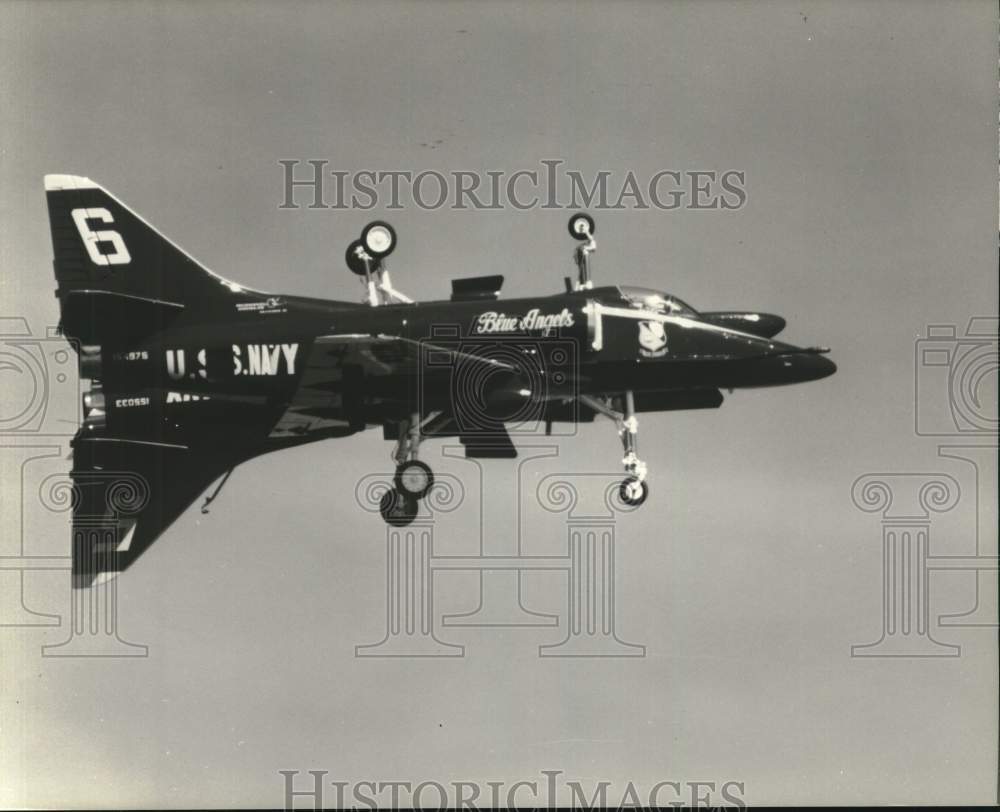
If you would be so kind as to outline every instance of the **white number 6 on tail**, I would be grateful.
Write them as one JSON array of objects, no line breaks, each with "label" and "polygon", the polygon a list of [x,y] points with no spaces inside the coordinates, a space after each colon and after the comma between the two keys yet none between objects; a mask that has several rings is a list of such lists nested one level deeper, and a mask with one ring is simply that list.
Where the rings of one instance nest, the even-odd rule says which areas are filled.
[{"label": "white number 6 on tail", "polygon": [[[131,257],[120,234],[116,231],[110,230],[93,231],[88,224],[88,220],[98,220],[104,223],[113,223],[113,217],[106,208],[96,208],[86,209],[81,208],[72,210],[71,215],[78,230],[91,261],[98,266],[130,264]],[[98,246],[100,242],[110,243],[113,248],[113,253],[101,253]]]}]

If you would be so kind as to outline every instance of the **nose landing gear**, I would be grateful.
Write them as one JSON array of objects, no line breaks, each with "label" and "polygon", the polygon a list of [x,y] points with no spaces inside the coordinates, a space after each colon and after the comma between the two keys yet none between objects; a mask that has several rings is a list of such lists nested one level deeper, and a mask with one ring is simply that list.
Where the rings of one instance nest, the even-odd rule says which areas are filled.
[{"label": "nose landing gear", "polygon": [[628,391],[625,395],[626,407],[626,416],[621,420],[619,432],[625,452],[623,463],[627,476],[620,486],[619,494],[622,501],[626,504],[636,506],[643,504],[648,496],[649,489],[645,480],[647,473],[647,466],[637,455],[638,422],[634,414],[634,401],[632,392]]},{"label": "nose landing gear", "polygon": [[616,422],[625,453],[622,461],[626,475],[619,488],[619,496],[623,503],[632,506],[638,506],[644,503],[648,497],[649,489],[646,482],[647,464],[637,456],[638,421],[635,415],[634,398],[633,392],[629,390],[624,393],[624,413],[612,408],[608,399],[603,400],[586,395],[580,395],[580,401],[598,413],[608,417]]},{"label": "nose landing gear", "polygon": [[623,503],[632,506],[640,506],[647,500],[649,490],[648,486],[644,480],[640,480],[634,477],[627,477],[621,484],[619,491],[619,496]]}]

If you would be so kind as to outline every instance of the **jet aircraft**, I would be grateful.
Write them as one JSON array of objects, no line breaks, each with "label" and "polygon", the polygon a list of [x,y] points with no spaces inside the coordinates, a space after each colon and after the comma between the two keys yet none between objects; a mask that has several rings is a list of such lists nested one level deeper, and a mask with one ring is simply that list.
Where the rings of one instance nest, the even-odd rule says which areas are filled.
[{"label": "jet aircraft", "polygon": [[620,500],[640,506],[648,496],[647,467],[637,454],[638,413],[719,408],[726,390],[814,381],[837,370],[821,347],[801,348],[774,339],[786,322],[776,314],[736,311],[699,311],[667,292],[623,284],[595,285],[590,275],[597,228],[586,212],[570,218],[577,278],[565,277],[565,290],[550,295],[500,299],[502,275],[453,279],[449,299],[416,303],[393,287],[386,262],[398,243],[391,224],[372,221],[346,250],[346,265],[364,281],[364,302],[328,300],[252,290],[212,273],[94,181],[70,174],[45,176],[62,331],[78,354],[80,379],[86,382],[81,425],[72,443],[74,585],[82,588],[128,567],[215,481],[219,482],[210,503],[238,463],[272,451],[379,427],[394,447],[395,478],[380,502],[383,519],[392,524],[407,525],[434,484],[434,473],[419,455],[428,438],[458,437],[468,457],[516,458],[509,428],[587,422],[600,415],[615,421],[624,451]]}]

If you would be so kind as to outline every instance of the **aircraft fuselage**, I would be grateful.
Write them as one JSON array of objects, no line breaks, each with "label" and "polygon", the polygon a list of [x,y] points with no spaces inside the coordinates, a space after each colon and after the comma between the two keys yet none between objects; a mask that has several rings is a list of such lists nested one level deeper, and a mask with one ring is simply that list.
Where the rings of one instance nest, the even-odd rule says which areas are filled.
[{"label": "aircraft fuselage", "polygon": [[[465,385],[499,392],[497,409],[514,408],[518,398],[554,400],[628,390],[643,393],[772,386],[816,379],[832,373],[836,367],[821,355],[732,327],[689,315],[656,314],[626,305],[613,286],[542,297],[369,306],[285,296],[267,296],[232,303],[230,312],[188,310],[150,337],[121,346],[101,346],[99,363],[105,414],[103,429],[112,435],[168,439],[191,434],[239,436],[241,424],[257,435],[265,426],[270,439],[344,435],[392,418],[380,404],[410,400],[424,410],[449,408],[465,354],[493,358],[503,366],[480,380],[470,377]],[[389,362],[381,375],[376,356],[356,365],[316,341],[327,336],[392,336],[417,344],[423,356],[403,371]],[[281,429],[282,415],[295,408],[306,418]],[[744,317],[758,314],[726,314],[742,327],[755,325]]]}]

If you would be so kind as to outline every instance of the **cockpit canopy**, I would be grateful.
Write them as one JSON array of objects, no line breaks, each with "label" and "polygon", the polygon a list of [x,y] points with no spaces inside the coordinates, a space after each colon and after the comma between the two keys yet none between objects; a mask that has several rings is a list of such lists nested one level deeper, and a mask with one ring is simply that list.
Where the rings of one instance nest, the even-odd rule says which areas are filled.
[{"label": "cockpit canopy", "polygon": [[648,288],[621,285],[618,289],[624,301],[631,307],[652,311],[664,315],[674,315],[692,317],[697,316],[697,311],[678,298],[669,294]]}]

